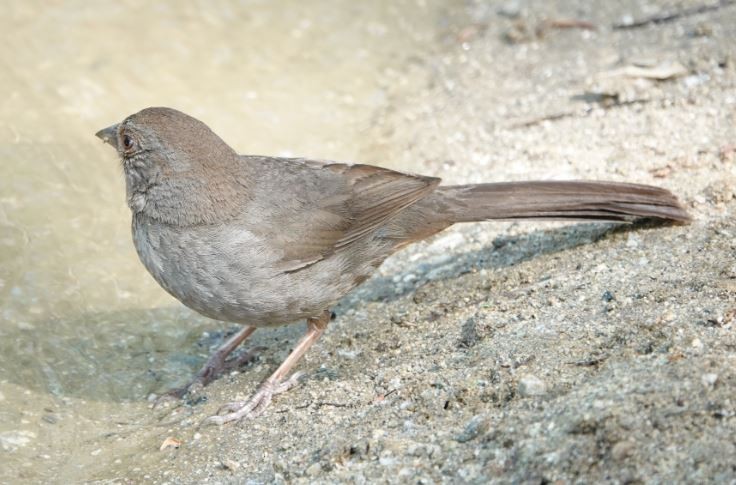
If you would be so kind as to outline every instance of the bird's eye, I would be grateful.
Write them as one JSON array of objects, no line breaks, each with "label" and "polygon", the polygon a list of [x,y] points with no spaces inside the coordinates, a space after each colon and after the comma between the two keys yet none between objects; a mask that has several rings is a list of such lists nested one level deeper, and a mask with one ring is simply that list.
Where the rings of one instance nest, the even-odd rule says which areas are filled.
[{"label": "bird's eye", "polygon": [[134,146],[134,142],[130,136],[126,135],[124,135],[122,139],[124,149],[127,151],[131,150]]}]

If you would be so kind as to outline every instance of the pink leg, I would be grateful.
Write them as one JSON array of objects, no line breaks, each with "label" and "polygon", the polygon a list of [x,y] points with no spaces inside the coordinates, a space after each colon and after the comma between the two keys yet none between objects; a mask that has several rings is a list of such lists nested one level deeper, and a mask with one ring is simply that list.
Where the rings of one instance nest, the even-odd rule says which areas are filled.
[{"label": "pink leg", "polygon": [[156,402],[156,406],[167,400],[174,398],[180,398],[187,394],[195,394],[208,384],[224,371],[236,368],[254,358],[254,353],[250,351],[239,357],[231,361],[226,360],[227,356],[253,333],[257,328],[252,326],[247,326],[232,336],[226,341],[209,357],[207,361],[190,383],[182,387],[171,390],[161,396]]},{"label": "pink leg", "polygon": [[[284,392],[296,385],[302,373],[296,372],[287,379],[285,377],[304,354],[321,336],[330,320],[332,314],[328,311],[324,311],[320,317],[307,319],[308,328],[306,333],[286,359],[270,377],[265,381],[254,395],[247,401],[232,402],[219,409],[217,415],[206,419],[202,424],[213,424],[220,425],[246,417],[251,418],[258,416],[265,410],[270,403],[274,395]],[[218,415],[224,411],[228,412],[223,415]]]}]

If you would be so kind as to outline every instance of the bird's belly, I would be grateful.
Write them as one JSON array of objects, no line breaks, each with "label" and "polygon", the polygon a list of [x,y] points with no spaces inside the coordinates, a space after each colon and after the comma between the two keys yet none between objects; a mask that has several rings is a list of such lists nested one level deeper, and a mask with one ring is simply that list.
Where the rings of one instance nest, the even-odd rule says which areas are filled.
[{"label": "bird's belly", "polygon": [[325,279],[323,284],[307,285],[296,274],[271,271],[267,262],[274,256],[264,251],[264,243],[243,230],[231,237],[213,228],[178,228],[145,221],[133,221],[133,238],[138,254],[144,265],[162,287],[185,305],[210,318],[257,326],[275,326],[318,315],[334,303],[344,292]]}]

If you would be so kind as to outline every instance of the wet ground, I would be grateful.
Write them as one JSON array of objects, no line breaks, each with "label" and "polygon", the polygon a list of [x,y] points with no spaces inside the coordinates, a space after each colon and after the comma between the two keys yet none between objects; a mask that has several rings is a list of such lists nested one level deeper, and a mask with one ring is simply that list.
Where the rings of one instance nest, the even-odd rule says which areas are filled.
[{"label": "wet ground", "polygon": [[[732,481],[736,451],[736,242],[736,5],[699,9],[699,2],[557,2],[251,2],[191,5],[122,1],[96,4],[11,2],[2,7],[6,25],[0,46],[3,67],[0,127],[0,482],[241,483],[245,481],[364,482]],[[696,220],[689,226],[617,228],[600,224],[477,224],[458,227],[395,255],[372,280],[342,302],[326,335],[299,366],[309,375],[305,384],[276,399],[263,418],[223,428],[197,427],[225,401],[246,397],[282,360],[303,330],[303,324],[255,333],[251,345],[263,347],[258,362],[216,382],[197,400],[153,412],[148,398],[188,378],[232,327],[196,315],[165,294],[145,272],[132,247],[121,170],[111,152],[92,133],[149,104],[172,106],[201,118],[240,152],[294,155],[371,163],[444,177],[449,182],[562,178],[614,179],[662,185],[679,194]],[[181,443],[159,449],[168,437]]]}]

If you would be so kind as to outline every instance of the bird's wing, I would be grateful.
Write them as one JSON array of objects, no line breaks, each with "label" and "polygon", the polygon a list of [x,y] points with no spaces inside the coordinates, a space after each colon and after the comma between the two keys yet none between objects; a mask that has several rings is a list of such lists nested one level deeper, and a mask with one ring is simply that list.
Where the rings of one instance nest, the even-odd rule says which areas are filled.
[{"label": "bird's wing", "polygon": [[408,174],[374,166],[313,161],[276,159],[276,163],[298,163],[297,168],[288,172],[297,176],[297,184],[284,184],[283,187],[299,187],[290,193],[278,194],[289,200],[285,201],[285,209],[272,214],[269,221],[278,231],[270,236],[283,255],[277,265],[280,271],[291,272],[305,268],[333,254],[349,250],[358,241],[373,234],[390,219],[434,190],[441,181],[437,178]]},{"label": "bird's wing", "polygon": [[437,178],[407,174],[369,165],[357,165],[331,164],[324,168],[342,174],[346,179],[350,188],[350,222],[347,229],[335,243],[335,250],[346,246],[375,230],[401,211],[423,198],[437,187],[441,180]]}]

